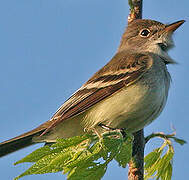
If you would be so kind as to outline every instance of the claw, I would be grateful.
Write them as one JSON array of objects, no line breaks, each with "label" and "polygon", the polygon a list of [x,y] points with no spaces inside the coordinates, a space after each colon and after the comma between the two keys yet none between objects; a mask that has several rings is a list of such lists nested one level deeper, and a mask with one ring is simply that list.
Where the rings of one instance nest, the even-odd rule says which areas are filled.
[{"label": "claw", "polygon": [[113,128],[105,125],[101,123],[97,126],[99,126],[106,130],[113,131],[119,131],[122,135],[124,139],[126,137],[126,133],[125,130],[127,129],[123,128],[118,129],[120,128]]}]

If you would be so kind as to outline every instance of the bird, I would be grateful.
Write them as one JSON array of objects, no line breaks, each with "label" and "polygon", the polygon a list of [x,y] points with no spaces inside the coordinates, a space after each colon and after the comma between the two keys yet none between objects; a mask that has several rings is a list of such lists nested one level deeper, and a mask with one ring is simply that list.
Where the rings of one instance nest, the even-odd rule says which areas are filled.
[{"label": "bird", "polygon": [[36,128],[18,136],[0,143],[0,158],[8,154],[36,143],[55,143],[57,139],[73,137],[87,133],[94,132],[103,133],[106,129],[102,127],[121,128],[125,128],[127,132],[132,133],[142,129],[149,124],[159,116],[166,104],[171,78],[166,65],[177,63],[169,56],[168,52],[174,45],[172,37],[174,31],[186,21],[182,20],[170,24],[164,24],[155,20],[145,19],[136,19],[129,23],[123,35],[117,51],[111,60],[103,67],[98,71],[72,95],[61,106],[50,119]]}]

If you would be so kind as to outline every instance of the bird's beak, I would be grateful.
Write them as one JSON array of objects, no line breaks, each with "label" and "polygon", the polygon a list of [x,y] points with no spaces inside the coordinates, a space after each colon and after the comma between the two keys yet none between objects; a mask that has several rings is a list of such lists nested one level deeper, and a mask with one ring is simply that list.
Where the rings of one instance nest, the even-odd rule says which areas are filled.
[{"label": "bird's beak", "polygon": [[164,30],[165,32],[172,33],[185,22],[185,20],[182,20],[175,22],[171,24],[167,25],[166,26]]}]

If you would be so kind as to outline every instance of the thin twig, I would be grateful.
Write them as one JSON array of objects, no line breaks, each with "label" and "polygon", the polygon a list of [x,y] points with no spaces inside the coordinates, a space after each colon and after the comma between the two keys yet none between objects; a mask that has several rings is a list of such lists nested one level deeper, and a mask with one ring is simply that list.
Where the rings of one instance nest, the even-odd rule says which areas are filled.
[{"label": "thin twig", "polygon": [[[145,144],[144,133],[143,129],[133,134],[134,136],[132,157],[129,163],[129,167],[128,178],[130,180],[143,180],[144,178],[144,150]],[[128,17],[128,23],[131,23],[133,20],[142,18],[142,0],[128,0],[128,1],[130,8],[130,13]]]},{"label": "thin twig", "polygon": [[130,180],[143,180],[144,174],[144,150],[145,144],[144,133],[143,129],[133,134],[134,136],[132,155],[132,157],[129,163],[129,167],[128,178]]},{"label": "thin twig", "polygon": [[128,1],[130,8],[130,13],[128,17],[128,23],[129,23],[136,19],[142,19],[142,7],[143,1],[141,0],[128,0]]},{"label": "thin twig", "polygon": [[174,138],[175,134],[176,133],[169,134],[165,134],[161,132],[157,133],[153,133],[149,135],[146,137],[145,138],[145,143],[146,143],[151,139],[157,137],[165,139]]}]

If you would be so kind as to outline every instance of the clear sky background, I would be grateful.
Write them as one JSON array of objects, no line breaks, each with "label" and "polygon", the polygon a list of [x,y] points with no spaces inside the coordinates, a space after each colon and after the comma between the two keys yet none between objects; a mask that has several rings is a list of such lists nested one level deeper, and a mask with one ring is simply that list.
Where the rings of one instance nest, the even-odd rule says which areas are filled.
[{"label": "clear sky background", "polygon": [[[0,125],[0,142],[20,134],[35,127],[49,119],[60,105],[76,90],[94,73],[109,61],[116,51],[122,34],[125,28],[129,11],[127,0],[32,0],[28,1],[24,0],[0,0]],[[144,0],[144,9],[143,18],[148,18],[160,21],[166,23],[171,23],[175,21],[185,19],[186,23],[176,31],[174,38],[176,47],[170,51],[171,55],[180,65],[170,65],[169,70],[172,76],[173,81],[171,87],[167,104],[165,109],[159,118],[145,129],[145,134],[162,131],[168,133],[172,132],[171,126],[176,127],[177,136],[183,138],[189,142],[189,119],[188,115],[189,109],[189,54],[189,2],[185,0]],[[0,159],[0,179],[5,180],[11,180],[29,167],[29,164],[23,164],[15,166],[12,164],[22,158],[41,145],[35,145]],[[188,170],[189,152],[188,144],[182,146],[175,144],[175,151],[173,175],[173,180],[181,180],[186,179]],[[107,173],[102,180],[126,179],[127,171],[119,167],[115,161],[109,167]],[[24,177],[23,180],[53,180],[51,179],[62,180],[67,178],[60,173],[55,174],[39,175]],[[155,148],[158,143],[156,141],[146,146],[146,153]]]}]

